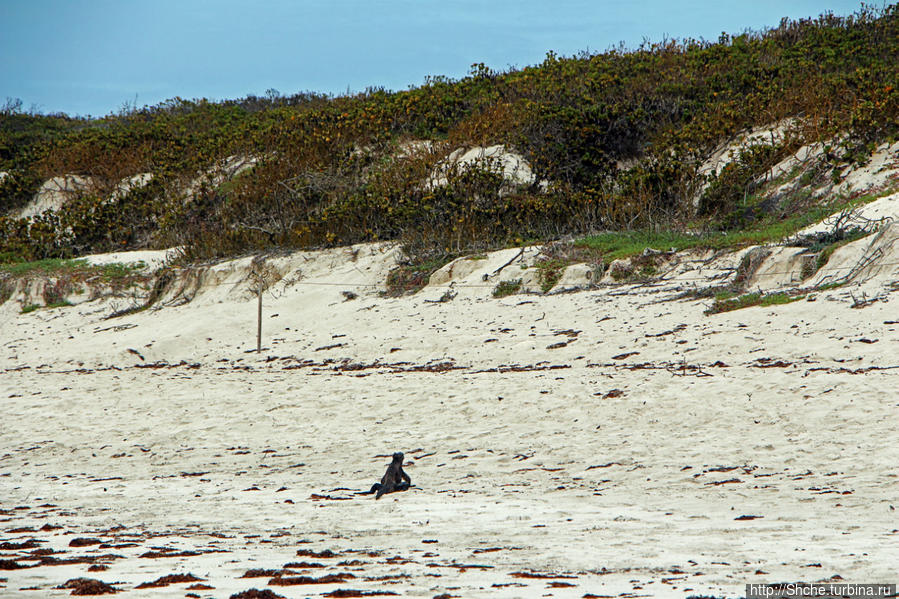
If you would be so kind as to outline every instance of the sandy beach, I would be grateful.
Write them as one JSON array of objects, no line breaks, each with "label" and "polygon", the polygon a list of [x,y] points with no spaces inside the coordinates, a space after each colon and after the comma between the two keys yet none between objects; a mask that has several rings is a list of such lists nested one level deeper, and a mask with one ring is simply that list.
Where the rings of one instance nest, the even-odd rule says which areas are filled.
[{"label": "sandy beach", "polygon": [[[15,300],[0,305],[0,406],[0,595],[11,598],[69,596],[65,582],[82,576],[107,583],[128,597],[227,597],[256,588],[288,598],[382,594],[421,597],[742,597],[745,583],[795,581],[894,582],[899,555],[896,425],[899,408],[899,321],[890,262],[865,282],[816,293],[796,303],[705,315],[710,300],[683,299],[683,291],[730,275],[740,256],[684,255],[666,278],[651,283],[604,285],[571,293],[490,295],[514,249],[451,265],[418,294],[392,299],[379,295],[397,248],[377,244],[283,256],[270,261],[284,276],[264,294],[263,351],[256,353],[256,301],[246,277],[249,258],[212,266],[192,279],[188,303],[172,291],[159,308],[105,320],[124,300],[109,298],[24,314]],[[380,478],[394,451],[404,451],[413,489],[376,499],[362,492]],[[840,251],[865,252],[870,237]]]}]

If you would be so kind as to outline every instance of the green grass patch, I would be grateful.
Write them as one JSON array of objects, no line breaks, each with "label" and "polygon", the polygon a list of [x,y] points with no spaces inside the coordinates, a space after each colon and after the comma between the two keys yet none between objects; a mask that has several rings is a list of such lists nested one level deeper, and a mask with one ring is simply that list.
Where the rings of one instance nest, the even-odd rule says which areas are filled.
[{"label": "green grass patch", "polygon": [[46,305],[34,304],[30,304],[23,307],[21,313],[24,314],[29,313],[35,311],[39,309],[48,308],[55,308],[73,306],[70,302],[62,300],[63,301],[57,301]]},{"label": "green grass patch", "polygon": [[48,308],[68,307],[74,305],[66,300],[61,300],[60,301],[56,301],[49,303],[44,307],[50,309]]},{"label": "green grass patch", "polygon": [[640,254],[647,248],[666,250],[674,249],[678,251],[703,246],[708,238],[702,236],[670,231],[662,232],[626,231],[622,232],[611,232],[585,237],[575,242],[576,246],[589,249],[601,254],[605,260],[610,261],[626,258]]},{"label": "green grass patch", "polygon": [[805,294],[796,295],[784,292],[777,292],[765,294],[756,292],[733,297],[728,297],[725,293],[720,298],[717,296],[711,307],[704,312],[708,315],[741,309],[753,306],[768,306],[785,304],[797,301],[806,298]]},{"label": "green grass patch", "polygon": [[0,264],[0,271],[15,277],[20,277],[38,274],[57,274],[65,272],[71,272],[91,268],[85,260],[57,259],[45,259],[31,262],[10,262]]},{"label": "green grass patch", "polygon": [[70,272],[89,271],[111,278],[123,277],[131,275],[147,266],[143,261],[131,264],[114,263],[102,265],[92,265],[83,259],[45,259],[31,262],[12,262],[0,263],[0,273],[7,273],[13,276],[26,276],[37,273],[42,274],[58,274]]},{"label": "green grass patch", "polygon": [[129,264],[115,263],[100,265],[92,265],[83,259],[45,259],[31,262],[10,262],[0,263],[0,274],[5,273],[13,277],[25,277],[37,275],[59,275],[79,273],[94,275],[99,275],[105,279],[123,279],[134,275],[147,266],[143,261]]},{"label": "green grass patch", "polygon": [[800,295],[793,295],[786,293],[773,293],[763,295],[759,304],[759,305],[763,307],[790,303],[804,299],[806,297],[804,294]]},{"label": "green grass patch", "polygon": [[817,291],[825,291],[835,289],[842,287],[846,283],[842,282],[829,282],[831,283],[826,283],[815,287],[814,290]]}]

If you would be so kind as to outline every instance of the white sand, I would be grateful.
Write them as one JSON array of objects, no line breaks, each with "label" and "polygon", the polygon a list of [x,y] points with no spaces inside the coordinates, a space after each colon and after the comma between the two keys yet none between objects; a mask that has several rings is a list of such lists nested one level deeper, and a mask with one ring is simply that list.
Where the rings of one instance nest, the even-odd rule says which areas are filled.
[{"label": "white sand", "polygon": [[[254,353],[256,303],[247,285],[248,258],[211,267],[165,296],[171,306],[109,320],[110,300],[23,314],[14,300],[0,306],[0,543],[38,542],[37,547],[65,551],[48,557],[103,556],[110,569],[90,573],[86,562],[0,571],[0,597],[69,596],[54,587],[81,575],[113,583],[128,597],[229,597],[240,590],[269,588],[290,599],[317,595],[337,589],[388,590],[404,596],[529,597],[742,595],[745,582],[809,581],[894,582],[899,555],[897,415],[899,410],[899,312],[888,272],[865,288],[876,302],[854,309],[849,287],[818,293],[812,301],[705,316],[706,301],[671,299],[686,287],[714,283],[739,256],[712,263],[685,257],[665,284],[617,286],[566,294],[490,297],[497,280],[512,278],[517,262],[483,280],[515,254],[494,253],[413,296],[391,300],[377,295],[396,252],[385,244],[273,259],[279,282],[264,298],[264,352]],[[279,569],[291,562],[318,562],[325,567],[295,570],[300,576],[352,573],[343,583],[293,586],[268,585],[269,577],[239,579],[250,568]],[[352,495],[379,479],[393,451],[405,451],[414,489],[380,499]],[[188,589],[192,582],[138,590],[136,586],[169,574],[191,572],[214,590]],[[0,549],[0,559],[37,565],[34,548]],[[139,557],[160,547],[200,554],[155,558]],[[298,557],[297,550],[334,551],[338,557]],[[67,546],[77,537],[99,538],[105,545]],[[456,297],[435,303],[451,286]],[[519,571],[557,578],[521,578]],[[177,307],[181,291],[194,299]]]},{"label": "white sand", "polygon": [[16,218],[28,218],[36,216],[48,210],[57,210],[73,197],[86,192],[95,184],[92,178],[71,174],[54,177],[44,182],[34,196],[31,202],[17,213]]},{"label": "white sand", "polygon": [[531,185],[537,180],[530,166],[524,157],[507,149],[504,145],[495,145],[487,147],[479,146],[468,148],[459,148],[450,153],[445,160],[438,164],[425,185],[429,189],[447,186],[450,173],[457,172],[476,166],[490,170],[503,177],[506,187],[512,188]]}]

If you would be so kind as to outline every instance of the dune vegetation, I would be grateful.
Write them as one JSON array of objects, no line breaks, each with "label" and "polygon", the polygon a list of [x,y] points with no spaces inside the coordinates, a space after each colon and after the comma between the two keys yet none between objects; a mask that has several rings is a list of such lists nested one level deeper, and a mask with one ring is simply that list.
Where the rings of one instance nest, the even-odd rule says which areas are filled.
[{"label": "dune vegetation", "polygon": [[[477,63],[464,79],[429,78],[423,85],[400,92],[378,89],[337,97],[308,92],[287,96],[276,93],[218,102],[176,98],[152,107],[129,107],[101,119],[24,113],[19,102],[8,101],[0,116],[0,263],[74,257],[90,252],[182,246],[189,261],[275,248],[315,248],[378,240],[399,240],[421,260],[500,246],[595,234],[583,244],[615,249],[661,236],[673,245],[696,246],[695,232],[737,243],[778,224],[807,222],[802,216],[843,198],[815,198],[800,194],[774,203],[751,201],[760,175],[804,144],[823,142],[826,167],[808,175],[813,179],[865,160],[876,145],[899,136],[899,5],[864,9],[851,16],[826,15],[797,21],[787,20],[768,30],[721,36],[718,40],[668,40],[565,57],[550,52],[541,64],[499,73]],[[721,172],[702,173],[700,167],[714,149],[737,132],[786,120],[792,123],[783,137],[742,152]],[[534,180],[509,184],[490,157],[457,169],[446,158],[456,149],[498,145],[525,158]],[[26,219],[18,216],[44,180],[76,174],[92,182],[60,207]],[[147,172],[143,183],[122,189],[122,180]],[[441,185],[428,184],[437,168],[442,174]],[[602,233],[623,231],[625,238],[603,238]]]}]

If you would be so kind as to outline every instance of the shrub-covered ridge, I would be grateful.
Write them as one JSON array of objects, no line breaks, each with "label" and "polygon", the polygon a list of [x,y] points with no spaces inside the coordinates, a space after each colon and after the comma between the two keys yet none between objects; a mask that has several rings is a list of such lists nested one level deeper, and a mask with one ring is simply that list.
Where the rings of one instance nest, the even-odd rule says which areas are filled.
[{"label": "shrub-covered ridge", "polygon": [[[835,176],[844,165],[863,160],[876,144],[899,133],[899,6],[865,8],[851,16],[788,21],[763,32],[721,36],[717,41],[675,40],[566,58],[550,53],[542,64],[501,73],[476,64],[468,76],[457,81],[435,76],[416,88],[396,93],[374,88],[352,96],[328,97],[310,93],[219,102],[175,100],[94,120],[23,113],[12,103],[0,114],[0,171],[10,173],[0,181],[1,253],[31,260],[111,250],[184,245],[189,258],[218,256],[271,247],[312,247],[399,238],[415,250],[436,254],[606,230],[743,230],[766,218],[787,219],[815,205],[816,197],[804,201],[752,202],[761,176],[805,143],[829,144],[813,177]],[[489,160],[446,172],[441,186],[425,183],[456,148],[497,145],[519,153],[532,170],[534,183],[509,187]],[[68,173],[88,178],[92,185],[57,210],[26,221],[15,216],[43,180]],[[785,121],[790,125],[781,137],[746,149],[722,170],[702,175],[700,166],[713,149],[740,130]],[[121,181],[140,173],[153,174],[148,184],[114,195]],[[221,177],[221,165],[237,159],[253,163],[251,168]]]}]

